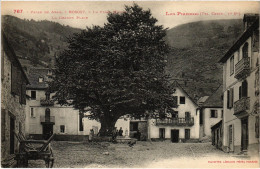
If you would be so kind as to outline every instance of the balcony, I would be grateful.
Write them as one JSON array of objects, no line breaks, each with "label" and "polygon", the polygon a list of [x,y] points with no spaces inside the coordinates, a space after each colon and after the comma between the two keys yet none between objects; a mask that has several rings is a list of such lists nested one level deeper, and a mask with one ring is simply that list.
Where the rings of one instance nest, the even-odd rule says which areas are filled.
[{"label": "balcony", "polygon": [[194,124],[194,117],[190,117],[192,118],[170,118],[160,119],[156,119],[156,125],[162,125],[177,126],[193,126]]},{"label": "balcony", "polygon": [[54,104],[54,100],[50,100],[42,99],[41,97],[40,102],[40,104],[43,106],[53,106]]},{"label": "balcony", "polygon": [[55,124],[55,116],[40,116],[40,120],[41,124],[47,124],[45,123],[51,124]]},{"label": "balcony", "polygon": [[238,117],[242,117],[246,115],[248,115],[248,114],[247,110],[248,112],[250,108],[250,98],[248,97],[244,97],[240,99],[234,103],[234,115]]},{"label": "balcony", "polygon": [[246,58],[242,58],[235,66],[235,78],[238,79],[243,79],[249,75],[250,73],[250,58],[248,57]]}]

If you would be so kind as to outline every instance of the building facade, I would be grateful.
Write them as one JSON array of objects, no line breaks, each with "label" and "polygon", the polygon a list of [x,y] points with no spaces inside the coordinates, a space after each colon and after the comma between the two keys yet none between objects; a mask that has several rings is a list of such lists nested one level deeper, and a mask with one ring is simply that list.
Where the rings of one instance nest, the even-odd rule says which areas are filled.
[{"label": "building facade", "polygon": [[212,145],[219,149],[222,149],[223,133],[223,129],[222,120],[220,120],[220,121],[211,127],[211,133]]},{"label": "building facade", "polygon": [[207,98],[207,99],[200,107],[200,124],[202,129],[201,132],[202,132],[201,135],[203,137],[211,137],[211,127],[218,123],[218,122],[222,120],[223,116],[223,110],[222,91],[223,91],[222,84],[211,96]]},{"label": "building facade", "polygon": [[24,134],[25,128],[25,121],[26,113],[25,115],[26,95],[26,86],[29,82],[27,77],[19,61],[12,48],[9,44],[7,38],[2,31],[1,56],[1,116],[1,161],[2,167],[14,167],[15,163],[13,159],[15,154],[18,150],[18,142],[16,138],[14,133],[23,132]]},{"label": "building facade", "polygon": [[228,51],[220,61],[223,65],[223,84],[224,102],[223,107],[224,111],[223,126],[223,150],[227,152],[244,153],[244,154],[251,153],[258,153],[259,149],[259,16],[254,14],[245,14],[243,21],[244,21],[245,29],[243,33],[235,43]]},{"label": "building facade", "polygon": [[[45,68],[28,69],[28,76],[31,82],[31,84],[27,86],[26,94],[30,97],[26,109],[26,131],[27,135],[36,139],[46,139],[50,137],[52,133],[56,133],[55,140],[62,140],[81,141],[86,140],[90,132],[90,128],[94,130],[94,134],[97,134],[101,126],[99,122],[95,120],[90,120],[86,117],[88,113],[82,114],[77,110],[70,106],[62,106],[56,102],[52,99],[55,93],[50,93],[48,86],[48,82],[52,80],[52,70]],[[121,126],[124,131],[129,131],[129,118],[122,118],[117,121],[116,126],[119,130]]]},{"label": "building facade", "polygon": [[62,106],[56,103],[52,98],[54,94],[49,92],[48,86],[48,82],[52,80],[52,70],[45,68],[28,68],[28,77],[31,82],[27,87],[26,93],[29,97],[28,103],[26,107],[26,131],[27,135],[36,139],[47,139],[54,133],[56,133],[55,140],[84,140],[86,133],[84,133],[83,118],[79,111],[69,106]]},{"label": "building facade", "polygon": [[180,85],[176,80],[173,84],[175,88],[174,90],[176,91],[172,94],[177,98],[177,103],[178,107],[173,109],[174,113],[170,115],[167,118],[163,119],[149,119],[147,123],[148,123],[148,138],[151,139],[169,139],[173,142],[190,142],[194,141],[195,142],[199,140],[199,133],[200,127],[199,120],[200,116],[199,113],[198,106],[186,92]]}]

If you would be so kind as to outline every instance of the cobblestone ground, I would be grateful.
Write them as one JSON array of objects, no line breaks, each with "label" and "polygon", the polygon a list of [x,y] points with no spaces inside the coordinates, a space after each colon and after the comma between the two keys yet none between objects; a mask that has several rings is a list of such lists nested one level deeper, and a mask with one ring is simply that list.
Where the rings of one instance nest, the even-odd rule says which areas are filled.
[{"label": "cobblestone ground", "polygon": [[[166,142],[138,142],[132,147],[130,147],[126,144],[114,144],[105,142],[99,143],[62,142],[57,142],[53,141],[52,144],[55,159],[54,166],[56,168],[100,168],[98,167],[106,168],[121,167],[119,168],[130,167],[147,167],[151,168],[156,167],[183,167],[187,168],[204,167],[215,167],[219,168],[228,167],[259,167],[258,160],[257,160],[252,163],[245,163],[248,161],[253,159],[237,157],[232,154],[225,153],[217,149],[209,143],[173,143],[165,141]],[[34,168],[38,167],[41,168],[45,167],[44,162],[39,160],[35,161],[29,161],[29,167]],[[246,162],[237,163],[239,160]]]}]

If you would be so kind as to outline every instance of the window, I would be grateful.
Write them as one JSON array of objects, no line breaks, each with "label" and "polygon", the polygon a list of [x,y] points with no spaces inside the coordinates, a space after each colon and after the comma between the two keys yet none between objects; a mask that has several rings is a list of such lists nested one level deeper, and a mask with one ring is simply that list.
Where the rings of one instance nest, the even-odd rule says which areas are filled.
[{"label": "window", "polygon": [[83,131],[83,120],[84,114],[82,113],[80,113],[79,118],[79,131]]},{"label": "window", "polygon": [[178,118],[178,111],[174,111],[172,114],[172,118]]},{"label": "window", "polygon": [[20,72],[21,73],[18,69],[17,67],[12,64],[11,67],[11,93],[17,95],[21,94],[20,93],[19,90],[20,92],[20,83],[21,81],[20,76],[21,78],[20,74],[21,76]]},{"label": "window", "polygon": [[65,125],[60,125],[60,133],[65,133]]},{"label": "window", "polygon": [[31,100],[36,100],[36,91],[31,91]]},{"label": "window", "polygon": [[44,79],[42,78],[44,77],[39,77],[39,83],[42,83]]},{"label": "window", "polygon": [[137,131],[138,129],[138,122],[131,122],[130,125],[130,131]]},{"label": "window", "polygon": [[21,84],[20,88],[21,86],[20,95],[20,100],[19,100],[21,104],[26,104],[26,84],[25,83]]},{"label": "window", "polygon": [[185,97],[184,96],[180,96],[180,104],[185,104]]},{"label": "window", "polygon": [[218,117],[217,110],[211,110],[211,118],[217,118]]},{"label": "window", "polygon": [[165,137],[165,128],[159,128],[159,137],[160,139],[164,139]]},{"label": "window", "polygon": [[234,72],[234,54],[230,59],[230,74],[231,76]]},{"label": "window", "polygon": [[191,112],[185,112],[185,119],[190,119],[190,115],[191,117],[190,113]]},{"label": "window", "polygon": [[30,116],[31,118],[35,118],[35,115],[34,108],[31,107],[30,112]]},{"label": "window", "polygon": [[190,139],[190,129],[185,129],[185,139]]},{"label": "window", "polygon": [[221,110],[221,118],[223,118],[223,110]]},{"label": "window", "polygon": [[52,75],[52,70],[49,69],[48,71],[48,75]]},{"label": "window", "polygon": [[242,97],[247,97],[248,95],[248,85],[246,80],[242,82]]},{"label": "window", "polygon": [[232,87],[230,90],[227,90],[227,108],[230,109],[233,107],[234,97],[234,91]]},{"label": "window", "polygon": [[243,58],[247,58],[248,56],[248,43],[245,43],[245,44],[242,49]]}]

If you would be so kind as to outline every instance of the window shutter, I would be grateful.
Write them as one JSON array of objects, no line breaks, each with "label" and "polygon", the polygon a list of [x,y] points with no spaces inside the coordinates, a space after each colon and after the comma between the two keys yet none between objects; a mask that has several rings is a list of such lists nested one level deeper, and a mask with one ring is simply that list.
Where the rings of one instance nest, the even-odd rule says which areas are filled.
[{"label": "window shutter", "polygon": [[27,84],[23,83],[22,86],[21,99],[22,97],[21,102],[22,104],[26,104],[26,85]]},{"label": "window shutter", "polygon": [[11,92],[14,94],[16,94],[17,91],[16,90],[17,87],[16,86],[17,75],[16,71],[17,73],[16,68],[12,63],[11,68]]},{"label": "window shutter", "polygon": [[17,73],[17,78],[16,83],[17,91],[17,95],[20,96],[20,100],[23,100],[21,99],[22,93],[21,95],[22,91],[22,80],[21,75],[22,77],[21,72],[18,68],[16,69]]},{"label": "window shutter", "polygon": [[227,108],[229,108],[230,96],[230,92],[231,91],[227,90]]},{"label": "window shutter", "polygon": [[218,113],[216,109],[215,111],[215,117],[217,118],[218,117]]},{"label": "window shutter", "polygon": [[231,93],[230,99],[231,97],[230,105],[231,109],[233,107],[234,97],[234,90],[235,89],[231,88],[231,92],[230,95]]},{"label": "window shutter", "polygon": [[239,99],[241,99],[242,95],[242,87],[240,85],[239,90]]}]

